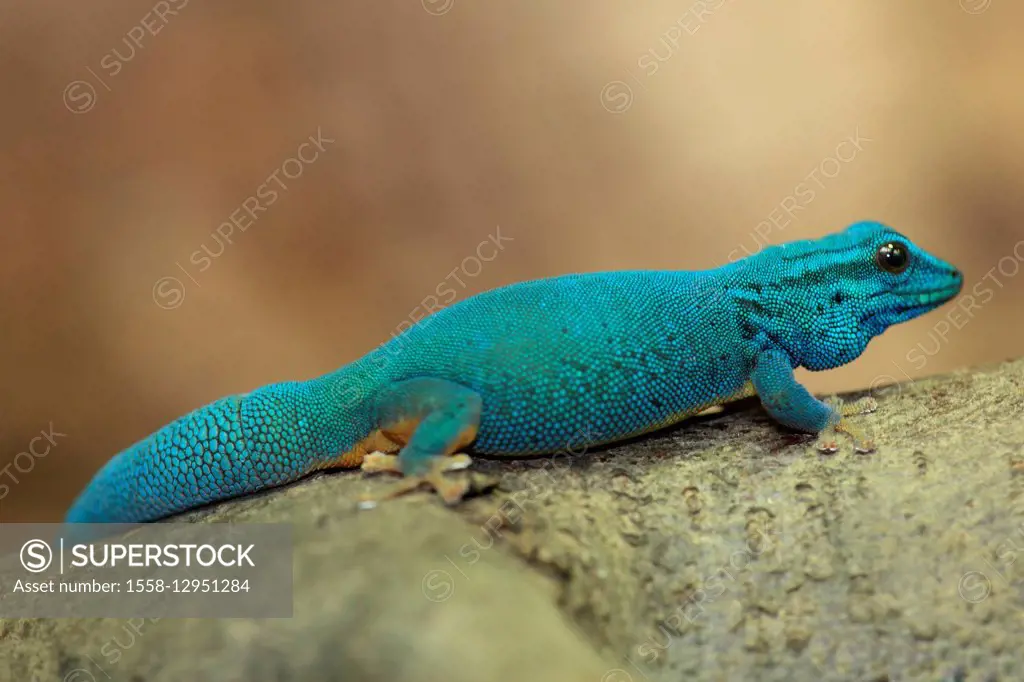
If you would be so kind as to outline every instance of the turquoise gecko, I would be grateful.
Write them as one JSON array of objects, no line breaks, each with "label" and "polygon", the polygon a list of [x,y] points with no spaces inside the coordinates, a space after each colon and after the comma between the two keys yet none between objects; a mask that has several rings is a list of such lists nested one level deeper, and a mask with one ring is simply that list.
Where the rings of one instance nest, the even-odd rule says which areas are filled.
[{"label": "turquoise gecko", "polygon": [[112,458],[72,504],[67,522],[137,522],[154,520],[204,504],[292,482],[318,470],[337,467],[397,473],[405,477],[376,500],[385,499],[426,485],[450,504],[461,500],[469,483],[443,473],[470,465],[467,452],[493,456],[536,455],[587,445],[608,444],[666,427],[714,405],[757,394],[769,414],[785,427],[820,435],[818,448],[835,452],[837,431],[848,434],[859,451],[874,449],[848,417],[874,408],[869,400],[848,405],[817,400],[793,378],[794,367],[823,370],[850,363],[887,327],[915,318],[955,297],[964,281],[957,268],[923,251],[893,229],[877,222],[862,222],[825,237],[768,247],[742,260],[707,271],[627,271],[570,275],[521,283],[483,293],[439,311],[369,355],[331,373],[305,381],[278,383],[221,399],[181,417]]}]

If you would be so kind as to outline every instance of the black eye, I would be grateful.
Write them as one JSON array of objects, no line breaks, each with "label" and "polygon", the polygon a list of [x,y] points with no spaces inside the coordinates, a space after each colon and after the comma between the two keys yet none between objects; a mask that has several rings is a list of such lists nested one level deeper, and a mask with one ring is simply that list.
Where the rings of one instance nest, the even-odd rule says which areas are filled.
[{"label": "black eye", "polygon": [[891,273],[897,274],[905,270],[909,263],[909,254],[907,249],[901,242],[888,242],[880,247],[876,254],[876,263],[884,270]]}]

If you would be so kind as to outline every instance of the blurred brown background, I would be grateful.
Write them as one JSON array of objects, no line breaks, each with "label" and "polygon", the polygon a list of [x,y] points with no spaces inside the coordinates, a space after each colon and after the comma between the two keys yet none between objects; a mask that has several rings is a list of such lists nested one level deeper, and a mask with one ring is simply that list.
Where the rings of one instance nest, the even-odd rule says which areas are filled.
[{"label": "blurred brown background", "polygon": [[[8,0],[0,4],[0,63],[5,95],[0,114],[0,168],[3,397],[0,410],[0,520],[58,520],[78,489],[109,456],[173,418],[212,399],[273,381],[308,378],[352,360],[386,338],[442,281],[454,286],[460,298],[512,281],[576,271],[639,268],[704,268],[722,264],[739,248],[817,236],[862,218],[882,219],[966,271],[968,289],[986,281],[992,293],[980,308],[949,323],[944,310],[887,332],[853,366],[805,377],[815,391],[862,387],[1020,355],[1024,319],[1014,246],[1023,239],[1024,49],[1020,36],[1024,7],[1005,0],[822,1],[485,2],[464,0],[377,0],[371,3],[151,0]],[[491,262],[466,261],[499,227],[506,246]],[[60,434],[46,456],[18,455],[51,426]],[[234,214],[239,224],[225,246],[210,235]],[[264,211],[248,219],[243,205],[262,191]],[[323,150],[301,144],[320,130]]]}]

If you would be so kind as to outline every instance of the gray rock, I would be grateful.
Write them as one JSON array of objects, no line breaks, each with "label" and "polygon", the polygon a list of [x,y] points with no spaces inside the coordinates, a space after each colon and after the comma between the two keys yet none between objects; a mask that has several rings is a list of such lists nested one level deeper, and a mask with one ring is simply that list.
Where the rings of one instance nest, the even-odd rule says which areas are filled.
[{"label": "gray rock", "polygon": [[357,495],[387,483],[355,473],[324,474],[289,487],[187,515],[196,522],[290,522],[295,526],[294,618],[274,620],[0,620],[0,679],[87,682],[94,680],[348,680],[356,681],[505,680],[640,682],[647,680],[1024,680],[1024,555],[1024,453],[1024,360],[878,390],[879,411],[854,419],[874,432],[880,449],[872,455],[856,455],[846,440],[836,456],[818,455],[807,437],[782,431],[749,401],[718,414],[699,417],[670,432],[607,450],[509,462],[476,460],[474,475],[500,477],[500,489],[448,510],[424,493],[361,512],[354,509]]}]

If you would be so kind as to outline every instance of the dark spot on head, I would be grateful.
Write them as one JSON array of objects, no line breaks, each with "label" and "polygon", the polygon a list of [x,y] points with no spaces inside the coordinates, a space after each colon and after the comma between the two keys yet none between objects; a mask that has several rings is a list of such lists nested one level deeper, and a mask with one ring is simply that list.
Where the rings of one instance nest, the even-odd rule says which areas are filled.
[{"label": "dark spot on head", "polygon": [[817,313],[821,314],[824,313],[824,309],[823,305],[819,303],[816,308],[817,312]]},{"label": "dark spot on head", "polygon": [[724,362],[727,361],[728,357],[726,354],[723,354],[719,356],[719,359]]},{"label": "dark spot on head", "polygon": [[563,327],[560,331],[564,334],[568,334],[569,332],[568,328]]},{"label": "dark spot on head", "polygon": [[659,400],[657,398],[653,398],[651,401],[652,406],[656,407],[657,408],[661,408],[664,404]]},{"label": "dark spot on head", "polygon": [[612,366],[616,369],[622,369],[622,363],[619,361],[614,361]]},{"label": "dark spot on head", "polygon": [[834,302],[837,304],[841,304],[843,300],[843,297],[842,292],[836,292],[833,298]]},{"label": "dark spot on head", "polygon": [[674,342],[676,337],[672,334],[669,334],[667,337],[667,341],[672,342]]},{"label": "dark spot on head", "polygon": [[755,293],[760,294],[761,294],[763,289],[761,285],[757,283],[751,283],[751,288]]}]

